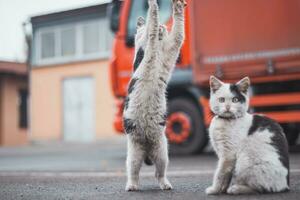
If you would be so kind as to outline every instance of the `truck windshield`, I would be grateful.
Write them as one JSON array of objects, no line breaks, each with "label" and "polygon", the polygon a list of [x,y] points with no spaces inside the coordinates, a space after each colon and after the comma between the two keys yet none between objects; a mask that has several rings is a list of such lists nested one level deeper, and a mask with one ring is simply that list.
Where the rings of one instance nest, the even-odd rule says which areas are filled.
[{"label": "truck windshield", "polygon": [[[134,36],[136,32],[136,23],[139,16],[142,16],[146,18],[148,7],[148,0],[132,0],[131,4],[131,8],[128,21],[127,32],[127,45],[129,46],[133,46],[134,44]],[[171,0],[158,0],[158,2],[160,10],[160,23],[164,24],[168,21],[171,15]]]}]

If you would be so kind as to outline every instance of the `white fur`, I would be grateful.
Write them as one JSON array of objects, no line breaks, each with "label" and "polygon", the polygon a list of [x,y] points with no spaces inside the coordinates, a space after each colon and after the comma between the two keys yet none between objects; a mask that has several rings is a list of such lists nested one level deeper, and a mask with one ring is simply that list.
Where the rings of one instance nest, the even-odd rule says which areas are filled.
[{"label": "white fur", "polygon": [[[287,182],[288,169],[280,162],[278,152],[271,144],[271,137],[275,134],[266,129],[257,131],[250,135],[248,133],[253,121],[253,115],[247,113],[249,101],[248,93],[244,94],[246,101],[244,104],[240,103],[234,103],[230,100],[235,96],[230,92],[229,85],[219,81],[220,85],[211,83],[211,87],[216,86],[217,90],[211,93],[210,105],[213,111],[216,115],[212,121],[209,130],[209,134],[212,145],[219,159],[218,164],[213,181],[213,185],[206,189],[206,194],[217,194],[225,192],[232,194],[242,194],[268,191],[269,192],[279,192],[290,189]],[[223,118],[222,112],[225,112],[226,105],[230,105],[230,110],[235,118],[231,119]],[[225,97],[225,103],[219,103],[219,97]],[[242,110],[242,113],[237,114],[237,110]]]},{"label": "white fur", "polygon": [[[132,78],[137,80],[133,91],[128,95],[129,101],[128,108],[124,110],[124,119],[129,119],[134,123],[135,127],[133,131],[127,134],[128,139],[127,158],[126,162],[127,170],[127,179],[126,191],[133,191],[138,189],[139,173],[143,161],[147,157],[154,162],[156,169],[156,175],[161,189],[173,189],[166,176],[166,172],[169,160],[168,157],[168,148],[167,139],[165,135],[165,125],[160,125],[166,112],[166,98],[165,94],[168,82],[170,78],[172,71],[175,66],[178,55],[184,39],[184,7],[180,0],[174,0],[173,11],[174,24],[170,35],[165,28],[158,23],[158,6],[156,0],[148,0],[149,8],[146,25],[139,27],[138,28],[135,40],[136,48],[136,54],[140,47],[144,49],[145,53],[144,57],[138,68],[134,73]],[[141,24],[142,24],[143,20],[140,20]]]}]

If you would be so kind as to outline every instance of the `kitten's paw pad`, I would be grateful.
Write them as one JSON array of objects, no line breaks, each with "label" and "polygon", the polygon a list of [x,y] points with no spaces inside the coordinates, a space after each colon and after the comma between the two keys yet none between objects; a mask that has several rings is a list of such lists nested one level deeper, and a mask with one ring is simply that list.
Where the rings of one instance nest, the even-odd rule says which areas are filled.
[{"label": "kitten's paw pad", "polygon": [[221,192],[215,188],[216,187],[211,186],[207,188],[206,188],[205,192],[207,195],[211,195],[218,194]]},{"label": "kitten's paw pad", "polygon": [[160,188],[163,190],[169,190],[173,189],[172,185],[168,182],[167,182],[160,184]]},{"label": "kitten's paw pad", "polygon": [[133,184],[128,184],[125,189],[127,191],[137,191],[138,190],[138,186]]}]

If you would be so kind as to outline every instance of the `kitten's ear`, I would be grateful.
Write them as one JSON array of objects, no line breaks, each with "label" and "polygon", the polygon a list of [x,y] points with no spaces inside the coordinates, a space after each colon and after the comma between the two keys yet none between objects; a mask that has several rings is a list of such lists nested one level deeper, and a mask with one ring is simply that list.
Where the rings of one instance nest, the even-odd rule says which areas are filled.
[{"label": "kitten's ear", "polygon": [[212,92],[216,92],[224,83],[215,77],[216,76],[211,76],[210,79],[210,88]]},{"label": "kitten's ear", "polygon": [[250,86],[250,81],[249,77],[246,77],[236,83],[237,88],[238,86],[239,91],[243,93],[247,93],[248,89]]},{"label": "kitten's ear", "polygon": [[138,16],[137,23],[137,29],[143,26],[143,24],[144,26],[146,22],[144,18],[140,16],[139,18]]}]

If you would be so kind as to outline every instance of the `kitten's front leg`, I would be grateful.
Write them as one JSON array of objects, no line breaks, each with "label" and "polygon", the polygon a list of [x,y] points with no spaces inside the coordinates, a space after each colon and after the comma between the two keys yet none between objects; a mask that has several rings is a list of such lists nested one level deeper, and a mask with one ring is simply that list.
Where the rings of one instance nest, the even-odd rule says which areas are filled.
[{"label": "kitten's front leg", "polygon": [[174,67],[180,51],[180,49],[183,43],[185,36],[185,30],[184,25],[185,27],[184,12],[184,8],[186,4],[187,3],[183,0],[173,0],[173,22],[172,29],[169,34],[165,42],[164,43],[165,47],[165,51],[168,56],[166,56],[164,62],[165,62],[168,69],[170,70]]},{"label": "kitten's front leg", "polygon": [[206,189],[206,194],[217,194],[224,193],[228,187],[230,183],[234,167],[235,163],[236,162],[232,159],[220,159],[218,162],[218,166],[214,176],[213,183],[214,184]]},{"label": "kitten's front leg", "polygon": [[168,42],[170,45],[169,49],[174,49],[177,51],[178,51],[180,47],[181,47],[185,36],[184,23],[185,23],[184,18],[184,9],[186,5],[186,2],[183,0],[173,0],[173,24],[172,29],[170,33],[169,39],[170,41]]},{"label": "kitten's front leg", "polygon": [[152,43],[158,39],[159,27],[159,10],[157,2],[157,0],[148,0],[149,7],[147,20],[147,30],[150,41],[150,45],[152,45]]}]

